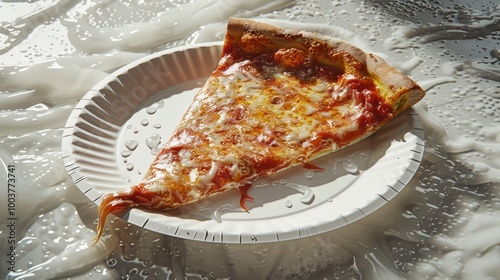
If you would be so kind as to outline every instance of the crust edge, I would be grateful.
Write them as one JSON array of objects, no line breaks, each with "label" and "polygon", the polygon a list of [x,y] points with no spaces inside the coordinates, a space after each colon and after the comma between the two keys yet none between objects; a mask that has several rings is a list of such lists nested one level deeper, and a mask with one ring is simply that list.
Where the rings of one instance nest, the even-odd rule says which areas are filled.
[{"label": "crust edge", "polygon": [[298,40],[303,40],[312,39],[326,44],[334,48],[345,51],[352,55],[353,57],[366,66],[368,73],[385,87],[385,92],[393,92],[390,97],[384,96],[389,104],[395,107],[395,115],[414,105],[424,98],[425,92],[416,82],[388,63],[382,58],[371,53],[368,53],[346,41],[336,38],[328,37],[324,35],[317,33],[292,29],[288,29],[265,23],[252,20],[231,17],[228,21],[228,33],[246,32],[247,31],[257,32],[275,39],[277,38],[276,34],[283,34],[298,35]]}]

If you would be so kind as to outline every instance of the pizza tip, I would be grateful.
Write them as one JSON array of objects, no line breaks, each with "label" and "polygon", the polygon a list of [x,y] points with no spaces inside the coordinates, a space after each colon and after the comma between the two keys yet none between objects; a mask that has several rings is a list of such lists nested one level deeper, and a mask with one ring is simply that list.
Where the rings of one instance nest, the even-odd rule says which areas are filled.
[{"label": "pizza tip", "polygon": [[104,227],[106,222],[107,217],[112,213],[119,210],[126,210],[135,206],[133,200],[128,199],[130,195],[127,193],[121,194],[123,193],[111,193],[104,196],[102,201],[99,207],[98,213],[98,217],[97,234],[94,241],[93,246],[98,243],[104,231]]}]

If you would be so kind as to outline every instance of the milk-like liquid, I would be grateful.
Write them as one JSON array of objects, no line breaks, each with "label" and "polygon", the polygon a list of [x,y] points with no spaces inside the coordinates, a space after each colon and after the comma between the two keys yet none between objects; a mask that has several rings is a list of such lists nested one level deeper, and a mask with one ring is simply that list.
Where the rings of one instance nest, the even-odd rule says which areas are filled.
[{"label": "milk-like liquid", "polygon": [[[412,1],[273,1],[174,1],[170,2],[80,1],[5,2],[1,7],[0,60],[0,178],[7,178],[7,166],[16,165],[16,252],[14,272],[9,271],[9,264],[4,257],[9,250],[6,203],[7,191],[5,180],[0,183],[0,276],[9,279],[130,279],[145,278],[164,279],[171,275],[178,278],[199,279],[228,278],[239,279],[496,279],[500,275],[499,258],[500,204],[498,199],[500,176],[500,60],[498,42],[499,5],[492,2],[459,3],[444,0],[441,7],[432,2]],[[423,161],[416,175],[402,193],[370,216],[338,230],[297,240],[266,244],[244,245],[225,245],[191,242],[143,230],[120,219],[110,219],[106,236],[94,246],[96,208],[78,189],[69,177],[61,157],[60,145],[63,127],[73,107],[86,92],[115,69],[150,53],[182,44],[223,40],[226,18],[233,16],[250,17],[286,27],[318,32],[343,39],[381,56],[422,85],[429,93],[423,102],[415,107],[425,128],[426,148]],[[159,138],[153,136],[148,143],[155,151]],[[216,220],[223,216],[224,208],[213,214]],[[162,125],[150,123],[145,118],[143,125]],[[133,149],[133,142],[122,150]]]}]

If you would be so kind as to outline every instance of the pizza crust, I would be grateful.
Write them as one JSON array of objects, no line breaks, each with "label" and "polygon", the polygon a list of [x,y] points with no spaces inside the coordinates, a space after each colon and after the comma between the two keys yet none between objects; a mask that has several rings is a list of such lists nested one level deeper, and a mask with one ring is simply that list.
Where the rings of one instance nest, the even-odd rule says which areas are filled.
[{"label": "pizza crust", "polygon": [[[240,44],[242,38],[244,34],[251,33],[258,40],[263,37],[272,39],[272,43],[265,44],[273,47],[280,46],[289,46],[297,47],[311,44],[311,40],[320,45],[322,44],[326,46],[325,51],[330,50],[344,51],[351,55],[357,62],[364,66],[371,77],[378,82],[378,84],[386,94],[385,97],[388,104],[392,106],[396,115],[420,101],[425,95],[424,90],[416,83],[377,55],[365,52],[359,48],[343,40],[324,36],[318,33],[288,29],[283,28],[268,24],[245,19],[234,18],[230,18],[228,22],[228,32],[231,44]],[[324,53],[320,54],[316,53],[316,59],[324,63],[329,63],[323,59],[330,54]],[[331,61],[328,62],[334,64],[337,62]],[[304,50],[307,52],[311,50]]]},{"label": "pizza crust", "polygon": [[396,113],[397,114],[414,105],[421,100],[425,96],[425,92],[419,85],[392,66],[376,55],[370,54],[366,62],[367,68],[372,77],[380,81],[380,85],[386,85],[387,87],[384,91],[389,91],[393,94],[385,100],[392,105]]}]

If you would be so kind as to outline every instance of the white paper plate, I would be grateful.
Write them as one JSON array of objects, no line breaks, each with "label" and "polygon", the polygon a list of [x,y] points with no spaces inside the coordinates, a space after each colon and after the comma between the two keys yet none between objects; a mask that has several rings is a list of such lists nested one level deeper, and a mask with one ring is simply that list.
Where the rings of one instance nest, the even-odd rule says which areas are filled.
[{"label": "white paper plate", "polygon": [[[329,156],[316,160],[315,164],[325,168],[324,172],[312,172],[297,167],[273,176],[259,180],[249,192],[255,201],[245,203],[250,211],[245,213],[239,206],[240,194],[238,190],[230,191],[166,213],[155,213],[134,209],[122,217],[132,223],[150,230],[174,236],[201,241],[224,243],[244,243],[271,242],[301,238],[332,230],[353,222],[381,207],[401,191],[416,172],[424,151],[423,128],[415,111],[408,110],[365,141]],[[64,132],[62,145],[64,158],[69,175],[84,194],[99,205],[104,194],[124,189],[138,182],[154,158],[154,154],[169,137],[192,100],[193,96],[216,66],[222,49],[221,42],[183,47],[154,54],[119,69],[88,92],[72,112]]]}]

